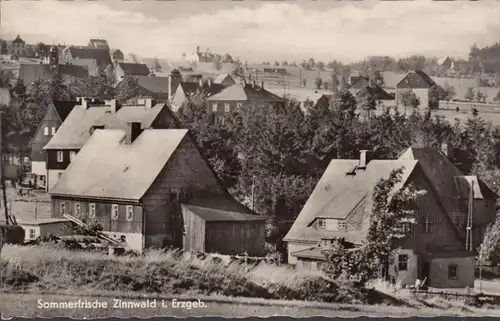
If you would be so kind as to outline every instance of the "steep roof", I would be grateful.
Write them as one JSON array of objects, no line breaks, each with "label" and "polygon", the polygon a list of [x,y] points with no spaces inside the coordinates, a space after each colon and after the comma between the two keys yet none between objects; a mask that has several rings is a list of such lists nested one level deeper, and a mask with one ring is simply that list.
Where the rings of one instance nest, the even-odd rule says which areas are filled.
[{"label": "steep roof", "polygon": [[118,199],[139,201],[144,195],[157,177],[188,132],[186,129],[145,129],[129,146],[124,143],[125,129],[106,129],[95,131],[80,151],[77,158],[71,163],[50,192],[51,195],[77,196],[81,197]]},{"label": "steep roof", "polygon": [[109,49],[109,46],[107,41],[102,39],[90,39],[89,43],[93,45],[94,48],[102,48]]},{"label": "steep roof", "polygon": [[121,128],[125,128],[127,122],[132,121],[141,122],[143,128],[149,128],[163,109],[169,107],[165,104],[157,104],[150,109],[144,106],[122,106],[114,114],[108,106],[90,106],[86,109],[80,105],[75,106],[54,136],[43,149],[81,149],[91,135],[89,131],[92,126],[104,126],[111,129]]},{"label": "steep roof", "polygon": [[369,91],[373,96],[375,100],[393,100],[396,98],[390,94],[378,85],[376,84],[372,84],[373,85],[369,86],[368,85],[363,87],[356,93],[356,97],[358,97],[365,94],[366,91]]},{"label": "steep roof", "polygon": [[118,64],[122,70],[123,70],[126,75],[137,76],[146,76],[150,74],[150,71],[146,64],[139,63],[118,63]]},{"label": "steep roof", "polygon": [[95,59],[101,67],[106,67],[112,63],[111,57],[109,51],[110,50],[97,48],[80,47],[76,47],[70,46],[64,50],[68,50],[71,54],[72,58],[91,59]]},{"label": "steep roof", "polygon": [[244,89],[241,85],[242,84],[235,84],[233,85],[228,87],[223,90],[219,93],[208,98],[209,101],[246,101],[248,98]]},{"label": "steep roof", "polygon": [[169,86],[169,77],[143,76],[133,76],[137,81],[139,86],[151,92],[156,94],[168,96],[170,91]]},{"label": "steep roof", "polygon": [[406,76],[397,83],[396,88],[415,88],[413,89],[422,88],[429,88],[436,84],[433,79],[421,70],[409,71]]},{"label": "steep roof", "polygon": [[480,179],[466,176],[439,150],[434,148],[419,148],[411,147],[402,154],[399,159],[404,160],[418,160],[422,165],[424,172],[440,196],[445,207],[449,213],[458,211],[452,199],[457,197],[467,199],[469,196],[469,191],[470,187],[467,187],[473,179],[477,182],[476,187],[481,189],[477,192],[476,197],[481,197],[487,199],[493,200],[497,198],[496,194]]},{"label": "steep roof", "polygon": [[246,214],[239,212],[227,211],[213,208],[203,207],[187,204],[182,204],[181,206],[207,222],[227,222],[238,221],[242,222],[247,221],[265,221],[267,218],[259,215],[251,214],[250,213]]},{"label": "steep roof", "polygon": [[370,83],[368,78],[360,76],[354,76],[352,77],[351,78],[351,85],[347,88],[352,89],[360,89],[364,87],[369,85]]},{"label": "steep roof", "polygon": [[229,77],[229,78],[233,80],[233,82],[235,82],[232,76],[228,73],[222,73],[224,74],[219,74],[214,81],[215,84],[221,84],[225,79]]},{"label": "steep roof", "polygon": [[73,109],[78,103],[77,101],[52,101],[56,111],[58,114],[62,122],[64,122],[67,117]]},{"label": "steep roof", "polygon": [[248,100],[252,101],[253,100],[263,100],[269,102],[285,102],[285,99],[274,94],[264,88],[263,87],[246,83],[243,87]]},{"label": "steep roof", "polygon": [[[316,242],[325,237],[344,237],[348,242],[359,243],[365,239],[368,232],[373,189],[381,178],[388,178],[392,171],[404,167],[402,182],[395,187],[395,191],[403,186],[415,168],[417,161],[413,160],[371,160],[367,165],[366,169],[356,171],[356,175],[345,175],[358,165],[359,161],[355,160],[334,159],[330,163],[296,220],[284,239],[286,241],[294,241]],[[318,218],[345,219],[352,215],[359,224],[357,229],[353,231],[326,231],[317,229],[312,223]]]},{"label": "steep roof", "polygon": [[13,44],[17,44],[18,43],[23,44],[25,43],[20,36],[21,35],[17,35],[17,36],[12,42]]}]

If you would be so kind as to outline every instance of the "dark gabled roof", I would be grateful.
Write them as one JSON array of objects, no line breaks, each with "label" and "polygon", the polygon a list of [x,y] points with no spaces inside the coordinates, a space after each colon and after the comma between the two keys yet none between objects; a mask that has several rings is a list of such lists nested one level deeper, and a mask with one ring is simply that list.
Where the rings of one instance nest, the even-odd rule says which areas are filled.
[{"label": "dark gabled roof", "polygon": [[205,84],[202,89],[203,92],[207,94],[207,97],[210,97],[219,93],[226,87],[220,84],[212,83],[209,85],[210,84]]},{"label": "dark gabled roof", "polygon": [[[285,102],[285,99],[278,96],[266,90],[260,86],[258,86],[251,84],[239,84],[237,83],[233,85],[226,88],[222,88],[222,90],[213,96],[209,97],[209,100],[214,101],[255,101],[278,102]],[[217,85],[223,87],[223,86],[218,84],[214,84],[211,86]]]},{"label": "dark gabled roof", "polygon": [[196,82],[181,82],[180,85],[183,92],[187,95],[193,94],[199,91],[200,87],[198,83]]},{"label": "dark gabled roof", "polygon": [[410,71],[401,81],[397,83],[396,88],[407,88],[411,89],[422,88],[429,88],[436,84],[433,79],[421,70],[416,70],[414,71]]},{"label": "dark gabled roof", "polygon": [[264,100],[268,102],[283,102],[287,101],[285,99],[274,94],[268,91],[264,88],[260,86],[250,84],[246,84],[243,88],[247,97],[249,101],[256,100]]},{"label": "dark gabled roof", "polygon": [[88,140],[79,152],[77,157],[69,166],[55,185],[50,191],[50,195],[118,199],[139,201],[143,197],[172,156],[181,142],[188,133],[188,129],[145,129],[140,134],[130,145],[124,143],[125,129],[97,129]]},{"label": "dark gabled roof", "polygon": [[375,100],[393,100],[396,98],[395,97],[387,92],[377,84],[373,84],[370,86],[367,85],[363,87],[356,93],[356,97],[358,97],[364,95],[367,91],[371,93],[373,96]]},{"label": "dark gabled roof", "polygon": [[108,42],[106,40],[100,39],[90,39],[89,43],[90,42],[95,48],[109,48]]},{"label": "dark gabled roof", "polygon": [[96,48],[80,47],[75,47],[71,46],[67,48],[71,54],[72,58],[91,59],[95,59],[101,67],[106,67],[112,64],[111,56],[110,55],[109,50],[105,49]]},{"label": "dark gabled roof", "polygon": [[24,45],[25,41],[19,36],[21,35],[17,35],[17,36],[12,42],[13,44],[18,43],[23,43]]},{"label": "dark gabled roof", "polygon": [[136,79],[138,85],[146,90],[151,93],[160,96],[168,97],[168,96],[171,91],[169,87],[170,82],[168,77],[144,76],[134,76],[134,79]]},{"label": "dark gabled roof", "polygon": [[365,77],[359,76],[353,76],[351,79],[351,85],[347,88],[350,89],[360,89],[366,86],[370,85],[369,79]]},{"label": "dark gabled roof", "polygon": [[89,75],[89,70],[87,66],[68,64],[60,64],[58,67],[61,74],[61,75],[65,75],[77,78],[87,78]]},{"label": "dark gabled roof", "polygon": [[64,121],[73,109],[79,103],[76,101],[52,101],[53,104],[58,115],[62,122],[64,122]]},{"label": "dark gabled roof", "polygon": [[125,74],[125,75],[138,76],[147,76],[151,73],[147,65],[139,63],[120,63],[118,64]]}]

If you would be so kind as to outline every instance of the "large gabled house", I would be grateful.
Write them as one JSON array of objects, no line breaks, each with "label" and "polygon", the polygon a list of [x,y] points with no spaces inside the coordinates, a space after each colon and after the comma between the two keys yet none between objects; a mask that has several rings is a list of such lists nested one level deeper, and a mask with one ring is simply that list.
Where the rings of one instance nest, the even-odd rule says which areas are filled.
[{"label": "large gabled house", "polygon": [[[432,287],[448,288],[474,286],[475,264],[474,252],[466,251],[465,242],[460,224],[453,219],[454,213],[447,202],[454,201],[456,191],[445,189],[444,185],[451,187],[456,180],[463,181],[463,175],[452,170],[449,163],[444,160],[441,151],[433,149],[422,150],[410,148],[397,160],[382,160],[370,159],[369,153],[362,151],[359,160],[336,159],[332,160],[291,228],[284,239],[288,246],[288,261],[300,268],[316,267],[326,261],[321,249],[334,239],[342,239],[356,247],[366,240],[370,223],[370,215],[373,203],[372,195],[374,187],[381,178],[388,178],[393,170],[403,168],[403,180],[396,189],[412,183],[418,188],[427,192],[417,200],[416,223],[403,226],[409,234],[402,242],[394,263],[389,272],[390,277],[407,285],[415,284],[417,279],[426,280],[426,284]],[[491,217],[491,210],[479,209],[480,204],[475,201],[477,222]],[[483,186],[485,194],[487,188]]]},{"label": "large gabled house", "polygon": [[396,102],[399,106],[400,102],[400,96],[402,92],[409,90],[413,91],[420,102],[419,108],[423,108],[424,109],[429,108],[430,99],[429,94],[429,90],[432,86],[436,85],[435,81],[422,70],[417,70],[413,71],[409,71],[406,76],[401,79],[396,85]]},{"label": "large gabled house", "polygon": [[357,98],[361,97],[366,94],[367,91],[372,95],[376,101],[386,104],[390,101],[394,101],[395,97],[389,93],[384,90],[381,86],[372,81],[366,77],[356,77],[352,83],[347,89]]},{"label": "large gabled house", "polygon": [[179,123],[166,103],[157,103],[151,99],[144,99],[137,104],[129,105],[121,105],[114,100],[108,101],[103,103],[97,101],[93,102],[82,98],[80,104],[75,106],[62,124],[59,129],[44,148],[46,155],[47,185],[48,191],[56,183],[58,179],[76,156],[79,151],[84,145],[95,129],[99,128],[114,129],[122,129],[126,127],[127,122],[133,121],[140,122],[143,129],[150,128],[159,128],[166,129],[179,127]]},{"label": "large gabled house", "polygon": [[260,256],[264,254],[265,220],[235,200],[224,187],[185,129],[144,129],[139,122],[128,122],[124,129],[96,129],[90,138],[50,192],[52,200],[52,217],[57,218],[69,214],[89,222],[99,223],[108,236],[125,241],[126,247],[139,252],[149,248],[175,247],[183,250],[233,255],[246,253]]},{"label": "large gabled house", "polygon": [[115,75],[117,82],[121,81],[125,76],[147,76],[151,73],[147,65],[140,63],[129,63],[119,62],[115,67]]},{"label": "large gabled house", "polygon": [[72,110],[78,103],[77,101],[50,101],[48,104],[46,113],[39,125],[31,141],[31,173],[34,177],[35,186],[42,188],[46,188],[47,177],[46,160],[46,156],[43,147],[50,141]]},{"label": "large gabled house", "polygon": [[272,93],[264,88],[264,82],[259,86],[254,83],[246,83],[241,84],[238,83],[224,89],[218,93],[207,98],[208,106],[208,111],[216,115],[216,119],[223,121],[225,116],[231,112],[245,106],[251,106],[259,108],[267,108],[275,105],[284,104],[286,100]]}]

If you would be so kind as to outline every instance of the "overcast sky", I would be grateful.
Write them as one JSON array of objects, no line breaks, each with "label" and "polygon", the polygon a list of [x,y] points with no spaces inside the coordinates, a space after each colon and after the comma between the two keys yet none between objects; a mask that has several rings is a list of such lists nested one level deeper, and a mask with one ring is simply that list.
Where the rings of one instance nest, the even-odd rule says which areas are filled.
[{"label": "overcast sky", "polygon": [[92,1],[66,1],[44,0],[40,1],[1,1],[1,20],[0,37],[8,39],[20,34],[27,42],[62,43],[80,45],[86,45],[89,38],[106,38],[111,47],[122,49],[126,53],[132,52],[142,56],[176,59],[184,52],[189,53],[195,51],[197,45],[208,47],[214,52],[224,53],[228,52],[249,61],[276,60],[300,60],[312,57],[318,60],[333,60],[352,61],[371,55],[383,55],[400,56],[415,54],[465,57],[474,41],[480,46],[500,42],[500,1],[464,1],[434,2],[427,0],[385,2],[366,0],[358,2],[348,1],[265,1],[230,1],[226,0],[210,1],[188,0],[166,1],[124,1],[120,0]]}]

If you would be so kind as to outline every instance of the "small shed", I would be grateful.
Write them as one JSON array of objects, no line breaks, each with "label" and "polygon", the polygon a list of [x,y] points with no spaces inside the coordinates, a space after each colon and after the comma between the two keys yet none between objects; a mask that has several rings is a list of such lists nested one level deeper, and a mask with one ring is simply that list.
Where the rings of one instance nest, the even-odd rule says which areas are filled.
[{"label": "small shed", "polygon": [[184,223],[184,244],[183,248],[188,251],[198,251],[208,253],[217,253],[227,255],[241,255],[246,253],[251,256],[263,256],[265,247],[265,223],[267,218],[262,216],[251,214],[246,214],[211,208],[182,204],[182,211]]},{"label": "small shed", "polygon": [[25,241],[29,241],[34,240],[40,237],[52,235],[59,236],[70,232],[70,221],[66,219],[56,218],[48,218],[44,219],[39,219],[27,220],[19,221],[18,223],[25,231]]}]

